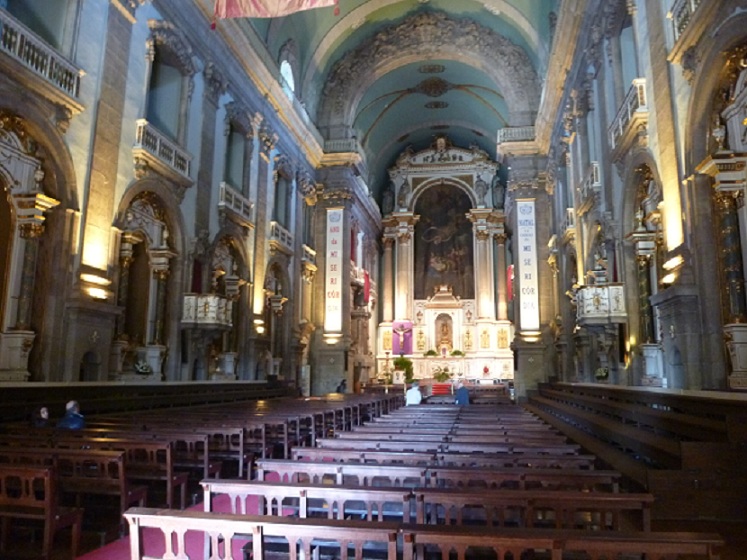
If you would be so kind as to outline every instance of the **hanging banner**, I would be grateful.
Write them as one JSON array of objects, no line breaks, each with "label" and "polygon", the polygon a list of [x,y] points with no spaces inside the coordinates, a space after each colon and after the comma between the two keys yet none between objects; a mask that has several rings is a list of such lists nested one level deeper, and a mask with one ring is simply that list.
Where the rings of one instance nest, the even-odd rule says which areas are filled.
[{"label": "hanging banner", "polygon": [[317,8],[332,6],[336,4],[338,0],[216,0],[214,14],[216,18],[270,18],[286,16],[301,11]]},{"label": "hanging banner", "polygon": [[327,208],[325,275],[325,314],[324,329],[326,333],[340,333],[342,329],[342,292],[343,280],[342,276],[343,262],[342,252],[343,248],[343,208]]},{"label": "hanging banner", "polygon": [[540,331],[540,325],[538,277],[537,246],[536,235],[535,204],[534,200],[523,200],[516,203],[517,212],[518,258],[518,274],[515,289],[517,289],[520,303],[520,331]]}]

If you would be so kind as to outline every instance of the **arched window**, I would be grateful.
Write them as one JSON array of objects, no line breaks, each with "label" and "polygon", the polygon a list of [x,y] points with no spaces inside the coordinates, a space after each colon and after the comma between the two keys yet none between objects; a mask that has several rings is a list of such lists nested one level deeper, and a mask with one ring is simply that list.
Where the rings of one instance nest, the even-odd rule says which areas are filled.
[{"label": "arched window", "polygon": [[195,70],[191,57],[191,49],[184,39],[182,32],[166,22],[156,21],[150,22],[152,35],[149,41],[149,50],[151,57],[151,66],[147,100],[146,117],[148,122],[177,142],[183,142],[187,126],[186,119],[191,90],[190,82]]},{"label": "arched window", "polygon": [[292,99],[297,96],[296,86],[298,76],[297,72],[298,66],[297,44],[292,40],[289,40],[281,46],[278,59],[283,88],[288,97]]},{"label": "arched window", "polygon": [[252,133],[252,126],[247,116],[248,112],[242,109],[233,102],[226,104],[225,130],[226,138],[226,145],[225,164],[223,174],[223,180],[236,190],[248,197],[249,187],[249,173],[252,150],[252,144],[250,140]]}]

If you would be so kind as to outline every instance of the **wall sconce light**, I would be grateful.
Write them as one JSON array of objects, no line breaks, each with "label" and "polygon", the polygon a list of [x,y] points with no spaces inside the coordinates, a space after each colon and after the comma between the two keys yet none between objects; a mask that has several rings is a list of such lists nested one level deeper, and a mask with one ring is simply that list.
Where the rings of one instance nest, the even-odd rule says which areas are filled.
[{"label": "wall sconce light", "polygon": [[662,278],[661,282],[665,285],[669,285],[673,284],[676,278],[676,276],[674,272],[670,272],[672,273],[667,274],[663,277]]},{"label": "wall sconce light", "polygon": [[264,334],[265,330],[265,327],[262,325],[256,325],[255,329],[258,334]]}]

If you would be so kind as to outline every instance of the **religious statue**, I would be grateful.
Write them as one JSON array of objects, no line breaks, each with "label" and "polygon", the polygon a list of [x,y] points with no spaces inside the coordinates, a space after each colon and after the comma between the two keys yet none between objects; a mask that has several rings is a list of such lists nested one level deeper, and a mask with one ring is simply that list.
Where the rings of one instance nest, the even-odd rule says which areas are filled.
[{"label": "religious statue", "polygon": [[410,192],[410,187],[409,182],[405,180],[400,187],[399,192],[397,199],[397,204],[400,209],[406,209],[408,203]]},{"label": "religious statue", "polygon": [[491,182],[491,189],[493,200],[493,206],[497,209],[504,209],[505,199],[505,188],[504,184],[500,180],[499,172],[497,170]]},{"label": "religious statue", "polygon": [[391,213],[394,209],[394,186],[390,185],[383,193],[382,204],[382,215],[387,215]]},{"label": "religious statue", "polygon": [[485,206],[485,197],[487,193],[487,184],[482,178],[478,177],[475,183],[475,189],[476,199],[478,206]]}]

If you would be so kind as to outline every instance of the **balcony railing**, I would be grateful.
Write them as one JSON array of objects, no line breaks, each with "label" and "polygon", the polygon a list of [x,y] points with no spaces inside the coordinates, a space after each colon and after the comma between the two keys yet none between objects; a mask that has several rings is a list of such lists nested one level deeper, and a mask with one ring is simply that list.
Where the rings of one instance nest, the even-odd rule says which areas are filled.
[{"label": "balcony railing", "polygon": [[526,126],[524,127],[511,127],[503,128],[498,130],[497,141],[498,145],[505,142],[512,142],[533,141],[535,138],[535,126]]},{"label": "balcony railing", "polygon": [[576,294],[577,308],[577,318],[579,325],[603,325],[611,323],[625,323],[627,316],[624,293],[624,286],[620,284],[605,284],[601,285],[582,286]]},{"label": "balcony railing", "polygon": [[576,216],[574,208],[566,208],[566,214],[565,219],[563,224],[563,228],[564,232],[568,232],[569,230],[575,233],[576,223]]},{"label": "balcony railing", "polygon": [[693,15],[703,0],[676,0],[667,16],[672,20],[672,21],[675,43],[685,31],[691,20]]},{"label": "balcony railing", "polygon": [[228,329],[232,327],[232,308],[233,302],[224,296],[217,294],[184,294],[183,307],[182,325],[198,328],[221,328]]},{"label": "balcony railing", "polygon": [[293,248],[294,240],[293,235],[276,221],[272,221],[270,231],[270,244],[275,248],[287,254],[293,254]]},{"label": "balcony railing", "polygon": [[139,150],[154,158],[156,163],[160,163],[183,178],[191,180],[190,175],[190,165],[192,157],[187,151],[183,149],[159,131],[145,119],[139,119],[137,122],[136,139],[134,150]]},{"label": "balcony railing", "polygon": [[302,248],[302,261],[312,264],[316,265],[316,251],[310,247],[303,243]]},{"label": "balcony railing", "polygon": [[253,204],[235,189],[226,182],[221,182],[220,187],[218,207],[219,211],[228,213],[228,215],[235,218],[239,225],[248,226],[252,224],[252,216]]},{"label": "balcony railing", "polygon": [[637,124],[642,120],[647,120],[648,112],[646,93],[646,80],[643,78],[638,78],[633,81],[632,85],[608,132],[611,150],[615,150],[621,142],[622,138]]},{"label": "balcony railing", "polygon": [[84,72],[63,57],[50,45],[4,10],[0,8],[0,50],[11,57],[58,90],[79,103],[79,96],[80,82]]},{"label": "balcony railing", "polygon": [[591,162],[586,175],[580,186],[580,191],[581,199],[584,201],[598,195],[601,189],[600,167],[598,162]]}]

